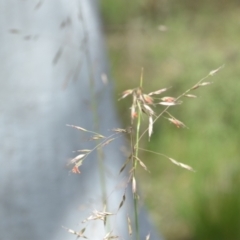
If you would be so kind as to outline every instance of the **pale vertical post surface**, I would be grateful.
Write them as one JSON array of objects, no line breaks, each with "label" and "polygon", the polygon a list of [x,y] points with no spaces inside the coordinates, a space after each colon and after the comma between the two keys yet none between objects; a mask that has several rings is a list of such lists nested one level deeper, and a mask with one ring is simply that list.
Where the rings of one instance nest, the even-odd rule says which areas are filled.
[{"label": "pale vertical post surface", "polygon": [[[76,237],[66,232],[62,227],[63,226],[79,231],[83,226],[79,223],[95,209],[102,210],[98,169],[95,155],[86,160],[79,175],[70,174],[66,166],[67,160],[76,155],[72,151],[92,146],[92,143],[86,142],[86,135],[72,128],[66,127],[66,123],[76,125],[92,130],[94,124],[91,103],[93,97],[90,93],[92,88],[97,105],[98,123],[101,134],[109,134],[108,130],[119,126],[112,102],[111,89],[111,84],[105,84],[101,78],[102,74],[108,75],[105,53],[99,21],[96,11],[96,2],[88,0],[75,1],[61,0],[39,1],[0,0],[0,67],[0,134],[1,138],[0,151],[0,239],[13,240],[43,239],[60,240],[75,239]],[[117,141],[110,147],[106,147],[104,158],[107,168],[107,188],[111,211],[116,211],[122,198],[123,190],[114,189],[122,180],[118,173],[124,159],[120,149],[125,143],[123,139]],[[127,240],[127,228],[126,213],[132,210],[130,198],[118,216],[113,218],[111,225],[116,234]],[[103,224],[94,223],[86,229],[86,235],[92,240],[102,239],[104,235]],[[149,221],[142,217],[144,235],[148,234]],[[90,57],[90,63],[87,59],[88,53]],[[94,84],[90,84],[91,76]]]}]

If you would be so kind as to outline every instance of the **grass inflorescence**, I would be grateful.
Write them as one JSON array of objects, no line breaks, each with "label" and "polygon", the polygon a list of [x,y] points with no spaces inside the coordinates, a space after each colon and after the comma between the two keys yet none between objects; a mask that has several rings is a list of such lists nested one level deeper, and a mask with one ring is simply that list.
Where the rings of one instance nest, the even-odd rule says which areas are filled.
[{"label": "grass inflorescence", "polygon": [[[162,96],[172,88],[166,87],[152,91],[148,93],[144,93],[143,82],[143,69],[140,80],[140,85],[136,88],[125,90],[121,95],[120,100],[130,96],[132,98],[130,110],[130,126],[125,129],[121,128],[112,129],[112,134],[105,136],[96,132],[85,129],[85,128],[73,125],[66,125],[90,134],[89,141],[96,141],[96,145],[91,149],[86,149],[78,150],[79,154],[68,162],[71,167],[71,172],[77,174],[81,173],[80,167],[91,153],[105,147],[119,137],[128,135],[130,140],[129,146],[130,152],[124,164],[119,170],[120,175],[125,169],[130,169],[128,172],[128,178],[127,185],[131,185],[134,208],[134,221],[135,229],[132,228],[132,221],[128,215],[127,220],[129,234],[131,237],[134,230],[136,240],[140,240],[139,231],[139,225],[138,221],[139,217],[138,211],[138,202],[140,197],[138,192],[137,175],[136,169],[137,171],[138,166],[142,167],[145,171],[149,171],[146,164],[139,156],[139,151],[143,151],[158,155],[167,159],[172,163],[180,167],[190,171],[196,171],[190,166],[176,160],[163,153],[153,151],[140,147],[140,142],[145,135],[148,135],[149,142],[153,133],[154,126],[161,117],[165,119],[178,128],[187,128],[185,124],[170,113],[170,108],[183,104],[183,98],[185,97],[190,99],[197,98],[195,91],[200,88],[212,84],[212,81],[205,81],[217,73],[223,66],[211,71],[203,78],[191,87],[177,97],[169,96],[170,95]],[[83,221],[83,223],[94,220],[102,220],[105,226],[107,218],[118,213],[124,204],[126,199],[126,195],[125,192],[119,202],[120,202],[117,213],[108,212],[105,208],[103,211],[94,210],[90,216]],[[69,233],[75,234],[79,237],[87,238],[84,234],[86,228],[82,228],[80,232],[69,229],[67,229]],[[109,231],[103,239],[121,238],[111,231]],[[148,127],[142,130],[142,121],[145,121],[146,116],[148,123]],[[150,239],[150,235],[146,235],[146,239]]]}]

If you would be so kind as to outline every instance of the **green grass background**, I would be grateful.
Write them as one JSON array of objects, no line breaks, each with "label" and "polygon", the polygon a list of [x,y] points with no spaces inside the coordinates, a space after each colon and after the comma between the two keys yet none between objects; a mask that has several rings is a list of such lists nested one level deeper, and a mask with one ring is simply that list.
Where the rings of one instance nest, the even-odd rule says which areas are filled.
[{"label": "green grass background", "polygon": [[[147,142],[147,136],[142,145],[148,149],[163,153],[179,161],[190,165],[195,169],[196,173],[189,172],[172,164],[167,160],[156,155],[143,153],[141,158],[150,170],[152,174],[139,170],[138,177],[142,187],[142,198],[146,201],[155,224],[167,240],[182,240],[199,239],[203,240],[222,239],[228,239],[235,240],[240,239],[240,112],[239,108],[240,100],[240,6],[237,1],[211,1],[135,0],[131,1],[121,0],[102,0],[101,5],[107,41],[107,45],[111,61],[111,74],[115,80],[116,90],[116,98],[124,90],[138,86],[142,67],[144,67],[144,88],[146,92],[172,86],[165,96],[178,96],[197,82],[211,71],[225,64],[224,68],[214,76],[209,78],[214,84],[198,89],[191,93],[198,95],[196,99],[185,99],[182,105],[170,109],[171,114],[184,123],[190,129],[178,129],[162,117],[154,126],[154,132],[151,142]],[[129,125],[130,106],[131,100],[127,99],[116,103],[124,126]],[[160,26],[164,26],[167,31],[162,31]]]}]

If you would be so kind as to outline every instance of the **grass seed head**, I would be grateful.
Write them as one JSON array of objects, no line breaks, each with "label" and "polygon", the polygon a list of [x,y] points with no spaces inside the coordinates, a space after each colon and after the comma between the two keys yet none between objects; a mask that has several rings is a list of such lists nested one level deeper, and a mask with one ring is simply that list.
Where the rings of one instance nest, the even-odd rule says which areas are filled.
[{"label": "grass seed head", "polygon": [[178,102],[159,102],[158,104],[165,106],[173,106],[178,105],[182,103],[181,101],[176,101]]},{"label": "grass seed head", "polygon": [[132,234],[132,230],[131,221],[128,215],[127,219],[128,225],[128,232],[131,237]]},{"label": "grass seed head", "polygon": [[187,94],[183,96],[186,96],[184,97],[193,98],[197,98],[197,96],[192,94]]},{"label": "grass seed head", "polygon": [[209,72],[209,75],[212,76],[214,75],[225,66],[223,65],[218,68]]},{"label": "grass seed head", "polygon": [[151,134],[152,136],[153,128],[153,119],[151,115],[149,118],[149,124],[148,129],[149,139],[150,141]]},{"label": "grass seed head", "polygon": [[147,94],[143,94],[143,97],[146,104],[150,104],[150,105],[154,103],[154,99],[148,95]]},{"label": "grass seed head", "polygon": [[147,104],[143,104],[142,107],[143,112],[147,114],[149,116],[153,116],[155,114],[151,107],[150,108]]},{"label": "grass seed head", "polygon": [[175,102],[176,100],[176,98],[172,97],[165,97],[161,98],[162,101],[167,102]]},{"label": "grass seed head", "polygon": [[133,93],[133,89],[127,89],[129,90],[125,90],[122,94],[122,96],[118,99],[120,100],[132,94]]},{"label": "grass seed head", "polygon": [[151,92],[148,94],[149,96],[154,95],[158,95],[168,90],[168,88],[164,88],[153,92]]},{"label": "grass seed head", "polygon": [[198,85],[200,86],[206,86],[212,84],[214,82],[203,82]]},{"label": "grass seed head", "polygon": [[184,124],[180,121],[175,118],[167,118],[170,122],[174,124],[177,128],[182,128],[186,127],[185,124]]},{"label": "grass seed head", "polygon": [[78,167],[78,166],[75,165],[72,169],[71,172],[76,174],[80,174],[81,173]]}]

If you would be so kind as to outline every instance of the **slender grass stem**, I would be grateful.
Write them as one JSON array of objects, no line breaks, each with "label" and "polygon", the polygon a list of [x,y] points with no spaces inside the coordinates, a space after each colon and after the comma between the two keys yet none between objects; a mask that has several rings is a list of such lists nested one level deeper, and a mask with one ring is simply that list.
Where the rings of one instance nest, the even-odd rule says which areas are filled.
[{"label": "slender grass stem", "polygon": [[[136,136],[135,145],[133,149],[134,153],[133,155],[135,156],[133,159],[133,178],[136,179],[136,170],[138,162],[137,159],[138,159],[139,141],[140,132],[141,122],[141,107],[138,103],[137,120]],[[136,236],[136,240],[139,240],[140,238],[139,234],[139,230],[138,211],[138,196],[136,191],[132,194],[134,194],[134,210],[135,222]],[[140,80],[140,89],[142,88],[143,84],[143,68],[142,68]]]},{"label": "slender grass stem", "polygon": [[[90,48],[91,47],[87,46],[89,42],[89,38],[88,40],[89,35],[82,16],[81,10],[80,9],[81,21],[84,32],[85,40],[86,47],[85,48],[86,59],[89,67],[89,71],[90,77],[89,76],[90,88],[90,93],[92,101],[91,102],[91,106],[93,114],[94,124],[94,130],[95,132],[99,132],[99,124],[97,106],[98,101],[97,101],[95,93],[94,71],[90,52],[89,51]],[[98,166],[100,178],[100,183],[102,195],[102,201],[103,207],[107,209],[107,193],[105,176],[104,161],[103,154],[102,150],[98,148],[97,151]],[[110,228],[109,223],[107,220],[107,228]]]}]

